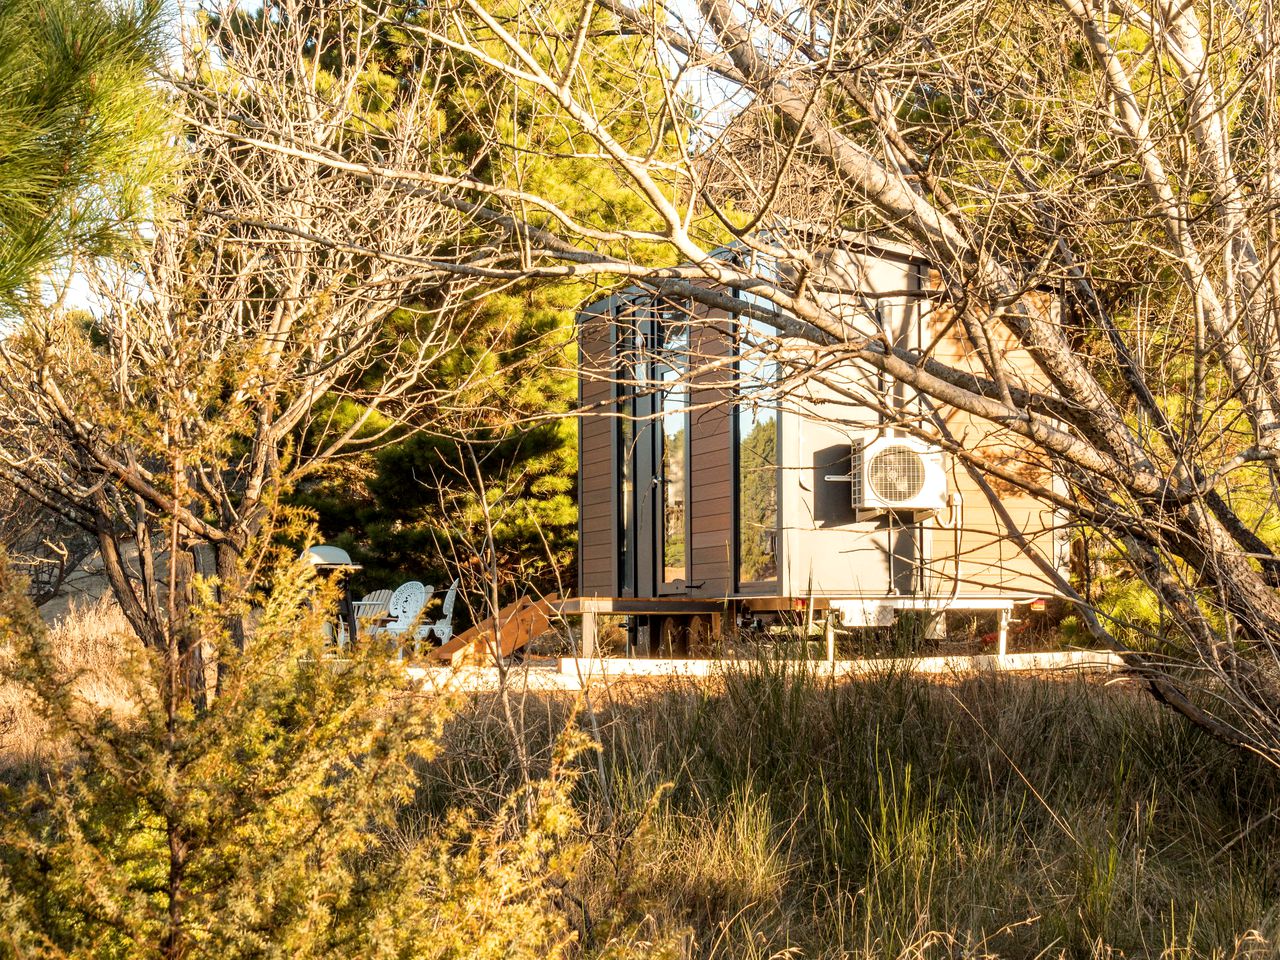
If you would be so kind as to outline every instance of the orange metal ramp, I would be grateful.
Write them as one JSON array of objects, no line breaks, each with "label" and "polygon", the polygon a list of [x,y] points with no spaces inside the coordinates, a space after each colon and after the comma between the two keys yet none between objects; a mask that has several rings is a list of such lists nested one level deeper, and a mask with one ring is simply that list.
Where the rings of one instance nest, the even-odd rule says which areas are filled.
[{"label": "orange metal ramp", "polygon": [[441,646],[430,651],[429,658],[439,661],[444,661],[456,666],[464,662],[472,655],[477,659],[493,659],[495,643],[502,658],[507,657],[550,629],[554,618],[560,614],[560,597],[554,594],[538,599],[523,597],[501,608],[496,615],[478,623]]}]

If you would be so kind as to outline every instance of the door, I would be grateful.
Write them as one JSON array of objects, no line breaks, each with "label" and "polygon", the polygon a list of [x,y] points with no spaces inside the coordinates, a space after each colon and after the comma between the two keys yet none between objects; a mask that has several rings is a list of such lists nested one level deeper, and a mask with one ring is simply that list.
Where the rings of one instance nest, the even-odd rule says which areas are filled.
[{"label": "door", "polygon": [[617,441],[619,504],[619,596],[648,597],[686,593],[688,581],[688,383],[688,325],[684,310],[669,306],[655,310],[651,301],[644,307],[633,303],[618,321]]}]

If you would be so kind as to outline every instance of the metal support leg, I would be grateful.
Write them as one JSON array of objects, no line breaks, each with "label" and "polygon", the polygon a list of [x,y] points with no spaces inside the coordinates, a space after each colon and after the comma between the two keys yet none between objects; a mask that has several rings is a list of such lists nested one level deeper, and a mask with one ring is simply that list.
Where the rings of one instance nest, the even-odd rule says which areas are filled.
[{"label": "metal support leg", "polygon": [[998,655],[1002,658],[1007,654],[1008,636],[1011,613],[1008,609],[1001,609],[999,615],[998,650]]},{"label": "metal support leg", "polygon": [[834,664],[836,651],[835,619],[835,615],[834,611],[829,611],[825,620],[824,629],[826,644],[826,658],[828,663]]}]

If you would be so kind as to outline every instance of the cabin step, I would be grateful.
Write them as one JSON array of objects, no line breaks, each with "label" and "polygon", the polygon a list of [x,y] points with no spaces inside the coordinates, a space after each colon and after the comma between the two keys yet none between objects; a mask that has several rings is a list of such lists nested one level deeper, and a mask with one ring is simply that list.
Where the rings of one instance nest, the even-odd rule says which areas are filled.
[{"label": "cabin step", "polygon": [[495,616],[478,623],[441,646],[430,651],[429,658],[456,666],[472,658],[478,661],[493,659],[495,642],[502,658],[506,658],[549,630],[558,613],[559,595],[552,595],[538,599],[523,597],[501,608]]}]

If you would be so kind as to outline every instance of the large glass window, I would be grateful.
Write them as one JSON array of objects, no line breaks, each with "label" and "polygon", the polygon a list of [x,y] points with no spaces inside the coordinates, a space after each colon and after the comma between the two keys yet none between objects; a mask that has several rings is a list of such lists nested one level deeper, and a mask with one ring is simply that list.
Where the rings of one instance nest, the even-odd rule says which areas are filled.
[{"label": "large glass window", "polygon": [[635,331],[634,318],[625,305],[615,310],[614,336],[615,350],[615,370],[614,391],[616,419],[617,478],[618,586],[619,594],[625,596],[633,592],[636,538],[634,524],[636,486],[634,448],[636,440],[634,387],[636,380]]},{"label": "large glass window", "polygon": [[660,565],[662,584],[669,585],[688,580],[688,460],[689,388],[687,382],[689,359],[689,327],[687,311],[677,305],[658,310],[655,334],[659,346],[656,370],[660,384],[659,413],[661,424],[659,470],[661,493]]},{"label": "large glass window", "polygon": [[778,577],[779,479],[778,437],[779,431],[778,412],[772,392],[777,380],[777,365],[769,349],[769,338],[763,328],[743,318],[738,324],[737,365],[737,399],[734,416],[736,480],[737,579],[740,587],[773,582]]},{"label": "large glass window", "polygon": [[684,306],[644,296],[624,298],[614,316],[615,346],[615,383],[619,553],[619,592],[624,596],[683,591],[689,577],[689,477],[688,472],[689,426],[689,311]]}]

